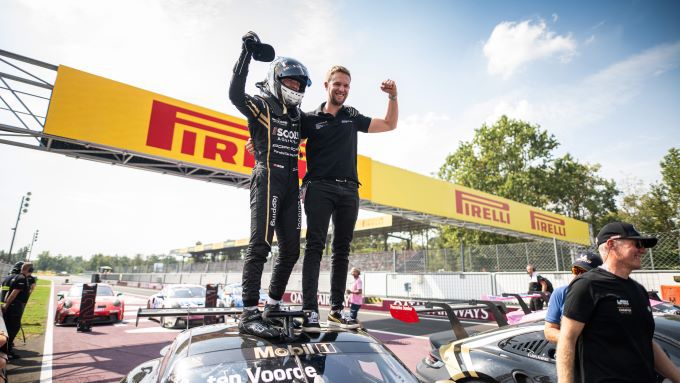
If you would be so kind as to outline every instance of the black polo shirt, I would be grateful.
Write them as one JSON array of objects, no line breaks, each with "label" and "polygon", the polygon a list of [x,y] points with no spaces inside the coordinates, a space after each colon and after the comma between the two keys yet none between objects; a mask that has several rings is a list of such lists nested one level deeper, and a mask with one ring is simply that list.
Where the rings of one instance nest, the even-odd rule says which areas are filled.
[{"label": "black polo shirt", "polygon": [[359,182],[357,172],[357,143],[358,139],[357,132],[367,132],[372,119],[362,115],[354,108],[342,106],[335,116],[324,112],[325,101],[315,110],[304,115],[302,125],[302,138],[307,138],[306,152],[307,156],[307,172],[303,181],[323,179],[341,179]]},{"label": "black polo shirt", "polygon": [[20,290],[20,293],[16,296],[15,301],[25,304],[27,303],[29,296],[30,289],[30,285],[28,284],[27,277],[20,273],[16,278],[13,279],[10,285],[10,295],[13,290],[18,289]]}]

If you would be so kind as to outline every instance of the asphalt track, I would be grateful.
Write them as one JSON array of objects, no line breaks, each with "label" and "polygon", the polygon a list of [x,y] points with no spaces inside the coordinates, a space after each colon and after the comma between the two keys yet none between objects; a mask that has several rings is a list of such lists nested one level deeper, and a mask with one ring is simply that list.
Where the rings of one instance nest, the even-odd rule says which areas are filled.
[{"label": "asphalt track", "polygon": [[[43,375],[40,382],[49,382],[47,375],[51,375],[51,381],[68,383],[95,382],[117,382],[137,365],[147,360],[158,357],[161,349],[172,341],[182,329],[163,329],[157,321],[152,321],[146,318],[140,319],[139,326],[135,327],[137,308],[146,307],[147,297],[156,292],[152,290],[117,286],[114,290],[122,292],[125,302],[125,313],[123,323],[95,325],[90,333],[77,332],[74,326],[55,326],[52,335],[51,371],[43,365]],[[450,326],[445,319],[422,319],[418,324],[406,324],[393,319],[386,313],[361,310],[358,317],[371,334],[382,341],[412,370],[426,354],[429,348],[428,336],[436,332],[450,331]],[[70,287],[63,284],[63,279],[56,279],[55,284],[55,292],[66,290]],[[488,325],[463,324],[476,330],[490,327]],[[320,314],[324,317],[327,312],[322,309]],[[49,356],[42,361],[49,360]]]}]

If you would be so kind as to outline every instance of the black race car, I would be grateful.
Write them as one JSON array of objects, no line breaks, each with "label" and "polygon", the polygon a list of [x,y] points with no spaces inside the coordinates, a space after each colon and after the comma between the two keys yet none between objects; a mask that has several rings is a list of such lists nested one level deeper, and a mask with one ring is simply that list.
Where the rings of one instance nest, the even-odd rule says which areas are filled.
[{"label": "black race car", "polygon": [[[493,383],[498,382],[513,382],[517,383],[532,382],[557,382],[555,363],[556,344],[548,342],[544,335],[544,320],[512,325],[499,324],[499,328],[469,336],[457,320],[451,320],[453,332],[449,331],[436,334],[430,337],[431,349],[428,355],[417,366],[416,376],[423,382],[434,382],[442,380],[468,383],[477,382]],[[659,314],[654,317],[656,325],[654,339],[665,351],[676,365],[680,365],[680,316]],[[412,311],[427,312],[426,308]],[[659,376],[658,381],[662,382],[663,378]],[[442,309],[433,308],[429,311]]]},{"label": "black race car", "polygon": [[[142,364],[133,369],[121,382],[131,383],[154,382],[180,382],[184,383],[199,382],[215,383],[254,382],[305,382],[310,383],[353,382],[383,382],[418,383],[417,379],[397,357],[380,342],[362,330],[339,330],[322,327],[320,334],[301,333],[293,324],[293,319],[303,314],[299,311],[292,311],[280,317],[288,331],[288,336],[278,341],[273,341],[239,333],[235,324],[220,324],[198,327],[180,332],[172,344],[161,350],[162,356]],[[240,309],[216,308],[210,309],[194,308],[190,309],[140,309],[137,316],[150,317],[188,315],[225,315],[234,316],[240,314]]]}]

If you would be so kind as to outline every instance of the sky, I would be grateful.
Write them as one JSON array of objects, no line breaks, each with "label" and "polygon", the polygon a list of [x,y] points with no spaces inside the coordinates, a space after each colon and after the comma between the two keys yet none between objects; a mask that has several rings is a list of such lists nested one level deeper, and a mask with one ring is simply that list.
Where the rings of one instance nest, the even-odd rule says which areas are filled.
[{"label": "sky", "polygon": [[[394,132],[359,136],[359,153],[381,162],[427,175],[434,175],[460,142],[470,140],[482,124],[491,124],[503,114],[537,124],[555,136],[561,144],[555,154],[571,153],[578,161],[601,165],[600,176],[615,180],[620,187],[637,184],[646,185],[660,180],[659,162],[670,147],[680,147],[680,4],[676,1],[380,1],[256,1],[138,0],[95,1],[5,0],[0,3],[0,49],[55,64],[61,64],[232,115],[241,116],[228,100],[227,91],[232,69],[240,51],[242,34],[251,30],[276,48],[277,54],[297,58],[309,68],[313,82],[302,103],[303,110],[311,110],[324,100],[323,75],[332,64],[343,64],[352,71],[352,85],[348,102],[366,116],[384,117],[388,97],[378,89],[382,79],[395,79],[399,93],[399,125]],[[166,254],[170,249],[249,237],[248,191],[242,189],[71,158],[57,154],[0,144],[0,249],[8,251],[22,195],[32,192],[29,211],[21,217],[14,248],[28,246],[36,229],[40,232],[32,253],[90,256],[98,252],[109,255]],[[264,78],[268,64],[252,62],[246,91],[256,94],[254,83]],[[13,118],[0,109],[0,124]]]}]

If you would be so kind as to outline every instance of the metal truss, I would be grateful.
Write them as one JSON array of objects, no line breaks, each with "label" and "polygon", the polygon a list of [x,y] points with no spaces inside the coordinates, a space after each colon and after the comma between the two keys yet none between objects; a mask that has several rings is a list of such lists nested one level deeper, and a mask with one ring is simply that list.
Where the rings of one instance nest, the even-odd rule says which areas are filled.
[{"label": "metal truss", "polygon": [[47,134],[43,133],[47,111],[56,76],[57,66],[5,51],[0,50],[0,143],[31,149],[56,153],[79,159],[86,159],[99,162],[167,174],[243,188],[249,187],[250,176],[215,168],[179,162],[160,157]]}]

